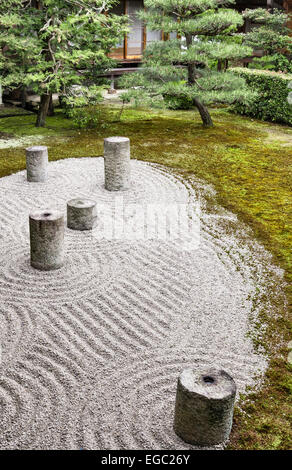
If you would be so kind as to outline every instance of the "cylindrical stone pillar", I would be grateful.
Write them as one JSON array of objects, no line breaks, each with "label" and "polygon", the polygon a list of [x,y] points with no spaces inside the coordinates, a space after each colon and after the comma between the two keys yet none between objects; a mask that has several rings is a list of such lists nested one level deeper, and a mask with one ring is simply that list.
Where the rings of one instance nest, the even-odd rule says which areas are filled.
[{"label": "cylindrical stone pillar", "polygon": [[64,260],[64,215],[60,212],[53,210],[37,211],[29,216],[30,237],[31,257],[31,266],[37,269],[46,271],[58,269],[58,268],[62,267]]},{"label": "cylindrical stone pillar", "polygon": [[87,199],[77,198],[67,202],[67,224],[68,228],[75,230],[89,230],[93,229],[96,219],[96,202],[92,200]]},{"label": "cylindrical stone pillar", "polygon": [[104,139],[104,157],[105,179],[105,188],[110,191],[121,191],[129,189],[130,185],[130,142],[128,138],[124,137],[111,137]]},{"label": "cylindrical stone pillar", "polygon": [[30,182],[42,182],[46,181],[47,177],[48,157],[48,150],[46,146],[35,146],[26,149],[26,157],[27,179]]},{"label": "cylindrical stone pillar", "polygon": [[186,369],[180,375],[178,379],[175,410],[174,430],[178,436],[188,443],[201,446],[209,446],[219,444],[227,440],[230,434],[232,426],[234,404],[236,392],[236,385],[232,377],[223,370],[211,368],[204,370]]}]

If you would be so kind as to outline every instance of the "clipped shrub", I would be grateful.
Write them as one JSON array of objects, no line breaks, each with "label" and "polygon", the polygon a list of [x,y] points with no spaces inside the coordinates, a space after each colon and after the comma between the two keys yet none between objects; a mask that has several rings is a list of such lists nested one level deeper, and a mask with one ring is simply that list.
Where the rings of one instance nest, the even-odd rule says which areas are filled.
[{"label": "clipped shrub", "polygon": [[80,129],[102,129],[107,127],[108,114],[105,108],[99,104],[103,101],[102,92],[103,87],[99,85],[84,86],[76,85],[72,85],[66,96],[62,100],[62,105],[66,117],[72,120],[75,126]]},{"label": "clipped shrub", "polygon": [[64,109],[65,113],[69,118],[71,111],[75,108],[81,108],[87,106],[91,106],[99,104],[103,101],[102,92],[103,87],[98,86],[94,85],[89,86],[73,85],[67,90],[66,95],[60,95],[62,106]]},{"label": "clipped shrub", "polygon": [[73,122],[75,126],[80,129],[105,129],[108,125],[107,118],[108,120],[108,114],[104,107],[97,106],[75,107],[71,109],[67,110],[67,115]]},{"label": "clipped shrub", "polygon": [[238,113],[254,117],[259,119],[292,125],[292,105],[288,103],[289,88],[292,84],[292,74],[287,74],[264,70],[241,68],[237,67],[229,70],[245,79],[247,83],[252,89],[258,93],[258,97],[245,104],[239,103],[234,106],[234,110]]},{"label": "clipped shrub", "polygon": [[182,97],[166,95],[164,97],[164,102],[166,106],[168,109],[177,110],[188,110],[192,108],[193,108],[193,99],[187,96],[182,96]]}]

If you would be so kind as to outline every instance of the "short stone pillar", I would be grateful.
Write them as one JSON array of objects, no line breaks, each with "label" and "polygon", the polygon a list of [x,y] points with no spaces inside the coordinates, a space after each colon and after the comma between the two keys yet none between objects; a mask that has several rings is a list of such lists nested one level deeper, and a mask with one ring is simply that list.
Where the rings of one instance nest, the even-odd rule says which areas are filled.
[{"label": "short stone pillar", "polygon": [[29,216],[30,237],[31,259],[31,266],[40,270],[46,271],[58,269],[63,266],[64,260],[64,215],[57,211],[53,210],[37,211]]},{"label": "short stone pillar", "polygon": [[84,230],[92,230],[96,221],[96,202],[88,199],[77,198],[70,200],[67,204],[67,225],[70,229],[83,231]]},{"label": "short stone pillar", "polygon": [[222,443],[227,440],[230,434],[232,426],[234,405],[236,390],[236,385],[232,377],[223,370],[211,368],[206,370],[198,369],[185,369],[180,375],[178,379],[175,410],[174,427],[175,433],[186,442],[194,445],[203,446],[210,446]]},{"label": "short stone pillar", "polygon": [[27,179],[30,182],[42,182],[46,181],[47,177],[48,157],[48,150],[46,146],[35,146],[26,149],[26,157]]},{"label": "short stone pillar", "polygon": [[105,188],[110,191],[121,191],[129,189],[130,185],[130,142],[128,138],[124,137],[111,137],[104,139],[104,157],[105,179]]}]

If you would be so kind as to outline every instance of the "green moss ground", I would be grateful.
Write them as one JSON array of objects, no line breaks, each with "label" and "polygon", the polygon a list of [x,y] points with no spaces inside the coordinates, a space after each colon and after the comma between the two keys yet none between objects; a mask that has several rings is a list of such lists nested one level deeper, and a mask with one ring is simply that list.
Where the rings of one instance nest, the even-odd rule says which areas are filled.
[{"label": "green moss ground", "polygon": [[32,114],[31,112],[18,107],[5,105],[6,106],[0,106],[0,117],[9,116],[14,116],[27,115]]},{"label": "green moss ground", "polygon": [[[184,171],[186,175],[193,174],[214,185],[217,192],[217,202],[234,212],[253,229],[255,235],[274,256],[275,262],[285,269],[287,283],[292,281],[291,258],[292,234],[292,197],[291,184],[292,128],[252,120],[232,114],[225,109],[211,110],[216,126],[211,129],[204,129],[195,111],[154,111],[125,109],[121,122],[110,122],[105,129],[85,131],[75,129],[70,120],[65,119],[60,112],[47,120],[47,128],[41,130],[34,127],[35,116],[24,116],[0,119],[0,131],[27,140],[25,145],[16,148],[0,149],[0,177],[25,168],[24,147],[28,140],[43,135],[42,145],[48,145],[51,160],[72,157],[98,156],[102,154],[103,138],[112,135],[125,135],[131,138],[132,158],[163,164]],[[269,326],[265,339],[272,357],[264,385],[260,391],[249,395],[236,410],[230,445],[231,449],[292,449],[291,420],[291,399],[292,393],[291,368],[287,363],[287,349],[278,344],[286,344],[292,337],[286,305],[274,299],[275,316],[261,315]],[[118,110],[111,112],[113,121]],[[291,290],[287,289],[288,299],[291,299]]]}]

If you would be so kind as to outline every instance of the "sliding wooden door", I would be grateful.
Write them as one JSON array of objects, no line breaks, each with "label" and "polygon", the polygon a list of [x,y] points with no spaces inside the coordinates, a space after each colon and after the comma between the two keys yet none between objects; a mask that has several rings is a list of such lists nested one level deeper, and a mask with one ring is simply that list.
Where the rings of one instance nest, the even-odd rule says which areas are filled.
[{"label": "sliding wooden door", "polygon": [[128,14],[130,21],[130,31],[126,39],[126,59],[134,59],[141,58],[143,52],[144,46],[144,28],[143,23],[138,17],[137,13],[143,9],[143,0],[126,0],[126,14]]},{"label": "sliding wooden door", "polygon": [[147,44],[153,41],[164,39],[164,35],[159,31],[148,31],[141,20],[138,17],[137,13],[144,8],[144,4],[143,0],[121,0],[111,11],[115,14],[119,15],[128,14],[130,21],[130,25],[129,27],[130,31],[121,42],[111,51],[110,57],[120,60],[137,60],[141,59],[144,50]]}]

